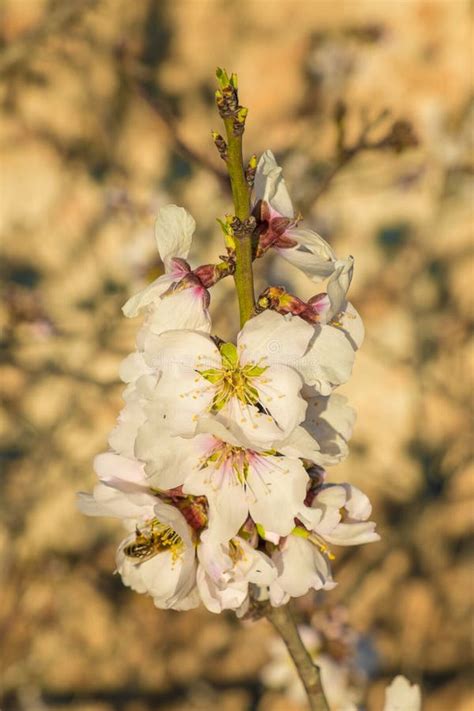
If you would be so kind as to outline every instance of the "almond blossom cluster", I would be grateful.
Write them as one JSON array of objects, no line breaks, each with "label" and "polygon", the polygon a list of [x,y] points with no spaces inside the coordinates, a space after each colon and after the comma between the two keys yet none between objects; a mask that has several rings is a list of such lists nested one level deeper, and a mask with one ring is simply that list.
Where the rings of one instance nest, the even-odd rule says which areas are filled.
[{"label": "almond blossom cluster", "polygon": [[192,268],[187,260],[196,223],[184,209],[171,204],[159,210],[155,235],[165,273],[126,303],[123,310],[126,317],[145,316],[137,337],[137,349],[123,361],[119,374],[126,384],[123,409],[109,438],[110,450],[96,457],[95,468],[99,481],[91,495],[79,494],[81,512],[94,516],[112,516],[121,520],[127,532],[117,551],[116,564],[124,583],[135,591],[149,594],[157,607],[185,610],[203,603],[212,613],[230,609],[243,616],[255,602],[265,600],[277,607],[311,590],[328,590],[336,586],[331,573],[332,546],[355,545],[378,540],[368,498],[352,484],[326,484],[325,469],[345,459],[356,413],[336,390],[347,381],[364,334],[361,319],[346,297],[353,273],[353,258],[338,259],[329,245],[316,233],[299,225],[280,168],[269,150],[261,156],[256,170],[253,203],[255,260],[271,249],[306,274],[315,284],[327,281],[327,289],[306,302],[272,285],[260,295],[253,317],[247,321],[233,342],[225,342],[212,331],[209,290],[218,280],[234,273],[233,239],[237,239],[230,220],[225,223],[227,254],[220,264]]}]

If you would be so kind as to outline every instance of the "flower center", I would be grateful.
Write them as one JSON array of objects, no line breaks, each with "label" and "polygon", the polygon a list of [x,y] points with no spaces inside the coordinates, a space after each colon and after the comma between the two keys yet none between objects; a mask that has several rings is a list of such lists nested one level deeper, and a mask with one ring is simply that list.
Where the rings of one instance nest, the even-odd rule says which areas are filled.
[{"label": "flower center", "polygon": [[301,526],[297,526],[293,529],[292,534],[300,537],[305,538],[311,543],[319,548],[320,552],[330,560],[330,561],[335,560],[335,555],[332,553],[327,544],[324,540],[320,535],[313,531],[311,532]]},{"label": "flower center", "polygon": [[257,377],[263,374],[267,368],[251,363],[241,366],[236,346],[231,343],[224,343],[220,348],[222,363],[222,368],[199,371],[199,374],[215,386],[215,394],[211,406],[212,412],[218,412],[234,397],[245,405],[257,405],[259,398],[258,391],[252,382]]},{"label": "flower center", "polygon": [[244,448],[235,446],[219,440],[210,452],[202,460],[200,469],[212,466],[216,472],[220,471],[222,475],[231,474],[236,478],[239,483],[243,484],[247,477],[249,465],[249,458],[252,453]]},{"label": "flower center", "polygon": [[136,526],[135,540],[125,546],[124,551],[126,556],[133,559],[137,563],[145,562],[161,552],[167,551],[171,552],[173,562],[179,558],[183,550],[184,546],[183,540],[175,530],[169,525],[161,522],[155,518],[148,523],[145,529],[140,529]]}]

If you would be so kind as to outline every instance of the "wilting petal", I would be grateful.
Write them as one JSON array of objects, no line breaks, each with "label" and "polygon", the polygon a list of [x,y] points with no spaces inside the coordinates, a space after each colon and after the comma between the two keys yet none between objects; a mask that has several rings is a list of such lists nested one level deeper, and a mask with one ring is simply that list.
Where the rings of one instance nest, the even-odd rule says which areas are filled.
[{"label": "wilting petal", "polygon": [[269,203],[272,208],[281,215],[287,217],[293,217],[293,209],[284,178],[282,176],[282,168],[277,164],[274,156],[271,150],[266,150],[262,155],[259,160],[256,171],[254,188],[256,201],[263,200]]},{"label": "wilting petal", "polygon": [[352,256],[344,260],[337,260],[334,265],[334,272],[329,281],[327,287],[327,291],[331,304],[327,318],[330,319],[343,310],[346,303],[346,295],[352,279],[354,266],[354,260]]}]

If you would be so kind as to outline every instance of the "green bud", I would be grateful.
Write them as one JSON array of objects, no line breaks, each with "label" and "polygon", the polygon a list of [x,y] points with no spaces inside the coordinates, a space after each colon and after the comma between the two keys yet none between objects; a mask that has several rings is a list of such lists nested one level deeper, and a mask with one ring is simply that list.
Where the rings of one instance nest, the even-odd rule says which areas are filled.
[{"label": "green bud", "polygon": [[237,350],[236,346],[232,343],[225,343],[220,346],[220,351],[222,358],[223,365],[227,368],[234,369],[238,365],[239,359]]},{"label": "green bud", "polygon": [[230,82],[228,75],[225,69],[219,68],[219,66],[216,70],[216,76],[219,83],[222,88],[224,88],[228,86]]}]

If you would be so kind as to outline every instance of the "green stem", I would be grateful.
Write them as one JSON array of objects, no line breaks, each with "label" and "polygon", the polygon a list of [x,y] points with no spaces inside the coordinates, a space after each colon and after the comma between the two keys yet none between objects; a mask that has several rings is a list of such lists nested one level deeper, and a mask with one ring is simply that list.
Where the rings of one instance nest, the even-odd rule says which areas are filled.
[{"label": "green stem", "polygon": [[306,692],[311,711],[329,711],[329,707],[322,687],[319,668],[313,662],[301,639],[295,622],[288,605],[278,607],[267,606],[266,616],[283,640],[293,661]]},{"label": "green stem", "polygon": [[[250,217],[250,190],[245,178],[242,149],[242,135],[235,136],[233,132],[233,118],[223,118],[227,136],[227,167],[231,183],[235,211],[235,215],[242,223]],[[236,266],[234,277],[238,298],[240,314],[240,325],[243,326],[253,313],[255,304],[252,262],[252,233],[248,232],[235,237]]]}]

